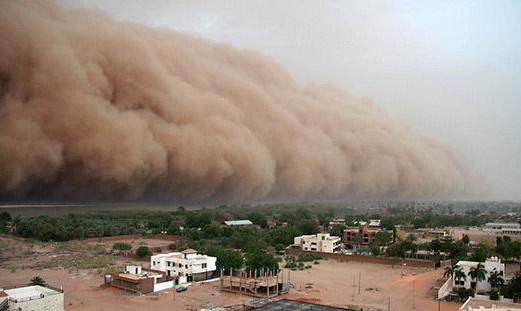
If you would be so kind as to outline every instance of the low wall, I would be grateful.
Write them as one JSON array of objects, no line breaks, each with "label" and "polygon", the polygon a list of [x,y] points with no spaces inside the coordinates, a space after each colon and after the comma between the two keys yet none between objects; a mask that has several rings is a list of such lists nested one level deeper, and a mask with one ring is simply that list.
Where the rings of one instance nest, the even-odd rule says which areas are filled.
[{"label": "low wall", "polygon": [[312,254],[324,258],[332,259],[337,260],[350,260],[362,262],[366,262],[379,264],[394,265],[401,265],[405,263],[408,266],[412,267],[416,267],[435,268],[435,262],[428,260],[412,259],[410,258],[400,259],[396,262],[393,258],[389,257],[370,256],[358,255],[349,255],[341,253],[331,253],[321,252],[307,251],[295,249],[286,249],[286,254],[291,255],[299,255]]}]

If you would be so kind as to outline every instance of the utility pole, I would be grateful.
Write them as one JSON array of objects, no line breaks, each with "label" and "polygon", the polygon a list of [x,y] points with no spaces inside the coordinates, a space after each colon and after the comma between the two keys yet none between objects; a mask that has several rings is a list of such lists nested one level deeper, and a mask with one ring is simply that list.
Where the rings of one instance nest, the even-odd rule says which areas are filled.
[{"label": "utility pole", "polygon": [[356,277],[357,276],[353,275],[353,279],[352,292],[352,301],[354,301],[355,292],[356,282]]},{"label": "utility pole", "polygon": [[360,296],[361,286],[361,271],[359,271],[359,282],[358,286],[359,284],[358,289],[358,293]]},{"label": "utility pole", "polygon": [[388,297],[388,311],[390,311],[390,305],[391,297]]},{"label": "utility pole", "polygon": [[413,280],[413,310],[415,310],[415,292],[416,288],[415,283],[416,285],[416,280]]}]

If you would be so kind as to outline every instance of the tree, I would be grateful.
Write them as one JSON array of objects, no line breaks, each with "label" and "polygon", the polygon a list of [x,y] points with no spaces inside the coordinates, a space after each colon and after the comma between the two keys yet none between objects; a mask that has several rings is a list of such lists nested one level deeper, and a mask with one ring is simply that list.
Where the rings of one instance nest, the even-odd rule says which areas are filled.
[{"label": "tree", "polygon": [[148,256],[152,255],[152,253],[147,246],[140,246],[136,251],[136,255],[140,257]]},{"label": "tree", "polygon": [[359,248],[360,248],[361,243],[362,245],[363,238],[361,234],[355,234],[352,239],[351,241],[353,246],[356,246],[355,250]]},{"label": "tree", "polygon": [[229,250],[222,250],[219,254],[215,255],[218,256],[217,259],[216,265],[218,270],[223,269],[227,272],[231,270],[229,269],[234,269],[234,270],[242,268],[243,264],[243,259],[240,253],[235,251]]},{"label": "tree", "polygon": [[392,234],[388,232],[377,232],[375,238],[375,242],[379,245],[384,245],[388,244],[392,242]]},{"label": "tree", "polygon": [[454,263],[450,266],[445,267],[445,271],[443,275],[444,277],[448,278],[452,276],[453,278],[454,276],[455,271],[461,268],[460,266]]},{"label": "tree", "polygon": [[461,240],[462,241],[464,245],[468,245],[470,242],[470,240],[469,236],[465,234],[465,236],[464,234]]},{"label": "tree", "polygon": [[521,271],[517,271],[514,276],[511,280],[509,284],[510,289],[513,295],[517,295],[521,294]]},{"label": "tree", "polygon": [[256,252],[247,254],[246,259],[246,266],[247,270],[251,272],[255,270],[269,270],[273,273],[279,272],[278,271],[279,266],[276,258],[270,254],[265,252]]},{"label": "tree", "polygon": [[342,237],[344,229],[346,229],[346,226],[339,224],[337,225],[335,225],[331,228],[330,233],[331,236],[337,236]]},{"label": "tree", "polygon": [[470,270],[468,274],[474,282],[470,283],[472,288],[476,288],[477,283],[486,279],[486,275],[487,271],[484,269],[484,265],[482,263],[478,263],[476,267],[471,267]]},{"label": "tree", "polygon": [[499,286],[504,284],[504,280],[499,272],[495,269],[490,273],[488,280],[493,290],[498,290]]},{"label": "tree", "polygon": [[44,286],[46,285],[46,281],[42,278],[39,276],[34,276],[30,281],[29,286],[35,285]]},{"label": "tree", "polygon": [[461,269],[456,269],[454,272],[454,279],[457,283],[455,284],[459,284],[462,280],[464,281],[466,280],[466,276],[463,270],[460,268]]},{"label": "tree", "polygon": [[418,238],[415,234],[411,233],[407,235],[406,240],[407,241],[412,243],[416,241]]},{"label": "tree", "polygon": [[254,224],[258,225],[262,228],[268,228],[268,223],[264,215],[263,215],[259,213],[253,213],[248,215],[248,219]]}]

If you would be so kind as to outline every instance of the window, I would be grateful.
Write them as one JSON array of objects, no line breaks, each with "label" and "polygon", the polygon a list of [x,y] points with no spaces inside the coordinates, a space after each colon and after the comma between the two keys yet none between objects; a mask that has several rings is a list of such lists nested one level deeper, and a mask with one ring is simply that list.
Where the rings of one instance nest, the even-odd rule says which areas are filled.
[{"label": "window", "polygon": [[153,265],[156,265],[156,263],[157,262],[153,261]]},{"label": "window", "polygon": [[167,262],[167,266],[170,267],[171,263],[169,262]]},{"label": "window", "polygon": [[188,269],[188,266],[189,265],[185,264],[185,269]]},{"label": "window", "polygon": [[205,263],[203,263],[202,266],[203,269],[207,268],[207,264]]}]

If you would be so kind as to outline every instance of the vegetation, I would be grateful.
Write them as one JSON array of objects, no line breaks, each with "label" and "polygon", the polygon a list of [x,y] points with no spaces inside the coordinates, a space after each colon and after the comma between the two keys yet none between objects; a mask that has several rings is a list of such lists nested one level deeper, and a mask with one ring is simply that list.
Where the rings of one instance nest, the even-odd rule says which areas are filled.
[{"label": "vegetation", "polygon": [[128,243],[127,243],[118,242],[113,244],[113,248],[114,250],[123,251],[127,251],[132,249],[132,245]]},{"label": "vegetation", "polygon": [[147,246],[140,246],[136,251],[136,255],[140,257],[151,256],[152,254],[152,253]]},{"label": "vegetation", "polygon": [[31,279],[29,284],[27,285],[31,286],[33,285],[46,286],[46,281],[42,278],[40,276],[36,276]]}]

